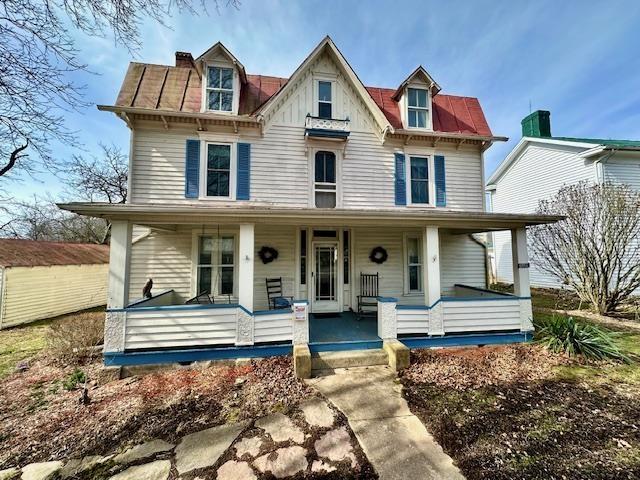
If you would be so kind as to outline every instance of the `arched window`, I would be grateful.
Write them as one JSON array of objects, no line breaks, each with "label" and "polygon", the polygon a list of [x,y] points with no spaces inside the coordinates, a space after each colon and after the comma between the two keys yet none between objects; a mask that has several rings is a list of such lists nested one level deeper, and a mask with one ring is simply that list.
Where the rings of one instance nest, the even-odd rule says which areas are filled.
[{"label": "arched window", "polygon": [[315,195],[315,206],[318,208],[336,208],[336,157],[335,153],[327,151],[318,151],[315,155],[315,163],[314,167],[315,173],[314,191]]}]

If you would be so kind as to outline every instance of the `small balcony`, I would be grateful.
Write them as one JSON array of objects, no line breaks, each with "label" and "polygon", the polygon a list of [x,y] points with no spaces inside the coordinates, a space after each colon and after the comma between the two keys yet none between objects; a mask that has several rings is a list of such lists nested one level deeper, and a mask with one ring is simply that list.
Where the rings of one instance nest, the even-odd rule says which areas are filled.
[{"label": "small balcony", "polygon": [[350,120],[347,118],[343,120],[335,119],[328,119],[307,115],[305,125],[305,136],[313,138],[332,139],[346,141],[350,132]]}]

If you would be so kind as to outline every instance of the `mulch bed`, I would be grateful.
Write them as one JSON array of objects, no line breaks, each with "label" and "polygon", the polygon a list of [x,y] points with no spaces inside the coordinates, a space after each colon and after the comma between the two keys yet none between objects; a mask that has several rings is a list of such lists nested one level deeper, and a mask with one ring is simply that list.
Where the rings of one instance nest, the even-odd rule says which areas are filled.
[{"label": "mulch bed", "polygon": [[564,357],[550,354],[535,345],[515,345],[451,350],[427,350],[412,352],[412,366],[403,374],[404,394],[415,414],[419,416],[436,439],[453,458],[468,479],[640,479],[640,392],[636,388],[624,395],[616,385],[579,383],[562,380],[554,375],[553,366],[568,362]]},{"label": "mulch bed", "polygon": [[[0,382],[0,469],[32,462],[94,454],[107,454],[122,444],[139,443],[155,436],[174,443],[181,436],[226,422],[252,418],[287,409],[316,393],[293,376],[291,357],[276,357],[254,362],[246,366],[224,366],[202,369],[181,369],[128,378],[101,386],[92,383],[88,393],[91,400],[88,405],[79,404],[80,390],[66,391],[61,384],[73,371],[74,367],[59,367],[43,356],[34,360],[26,372],[14,374]],[[101,363],[97,361],[80,367],[90,380],[96,378]]]}]

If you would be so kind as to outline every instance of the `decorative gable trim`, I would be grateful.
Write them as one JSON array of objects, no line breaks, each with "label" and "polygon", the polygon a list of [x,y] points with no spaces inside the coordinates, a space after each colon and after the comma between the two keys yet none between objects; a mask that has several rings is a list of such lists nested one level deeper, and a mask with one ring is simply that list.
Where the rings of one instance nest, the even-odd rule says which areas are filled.
[{"label": "decorative gable trim", "polygon": [[350,82],[352,86],[372,115],[379,128],[380,137],[383,138],[387,131],[393,132],[393,128],[384,114],[375,102],[363,84],[329,36],[326,36],[294,72],[286,83],[258,109],[256,113],[262,122],[276,108],[280,99],[286,97],[287,93],[297,86],[309,73],[311,67],[319,56],[326,50],[331,55],[338,65],[345,72],[345,76]]},{"label": "decorative gable trim", "polygon": [[395,92],[392,98],[396,101],[399,101],[403,93],[405,88],[417,77],[421,77],[422,80],[426,82],[429,87],[431,92],[431,96],[435,96],[439,92],[441,91],[441,87],[435,81],[431,76],[422,66],[418,66],[401,84]]},{"label": "decorative gable trim", "polygon": [[205,62],[207,58],[218,51],[228,58],[231,63],[237,68],[240,78],[240,79],[243,84],[247,83],[247,78],[245,68],[241,62],[220,42],[218,42],[212,46],[208,49],[195,60],[196,65],[200,65],[200,70],[202,73],[202,68],[203,62]]}]

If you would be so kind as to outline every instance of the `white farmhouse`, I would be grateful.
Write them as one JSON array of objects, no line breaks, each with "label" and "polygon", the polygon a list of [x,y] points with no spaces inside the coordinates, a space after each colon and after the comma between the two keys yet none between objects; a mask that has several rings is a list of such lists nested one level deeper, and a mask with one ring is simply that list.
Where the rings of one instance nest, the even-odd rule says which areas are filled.
[{"label": "white farmhouse", "polygon": [[[324,38],[288,79],[248,74],[240,61],[219,42],[198,57],[177,51],[174,66],[131,63],[115,104],[98,108],[115,113],[131,129],[130,188],[127,204],[73,203],[61,207],[81,214],[105,217],[112,221],[109,298],[104,355],[106,364],[121,365],[288,354],[293,350],[312,353],[351,349],[381,349],[383,343],[400,340],[410,347],[521,341],[532,331],[526,247],[526,226],[555,220],[533,215],[491,214],[484,211],[483,153],[493,142],[506,140],[491,133],[477,98],[446,95],[422,66],[415,69],[394,88],[366,87],[329,37]],[[485,247],[471,234],[504,229],[514,233],[517,259],[515,296],[487,291]],[[153,281],[151,298],[139,299],[149,279]]]},{"label": "white farmhouse", "polygon": [[[608,182],[627,184],[636,189],[640,189],[640,141],[561,137],[551,136],[550,115],[549,111],[536,111],[522,119],[522,138],[487,181],[487,190],[490,195],[489,209],[493,212],[535,213],[540,200],[551,198],[563,186],[585,181],[597,183]],[[509,232],[499,232],[494,234],[496,277],[499,282],[513,283],[511,241]],[[559,283],[554,277],[536,267],[535,258],[532,258],[530,273],[531,284],[540,287],[558,287]]]}]

